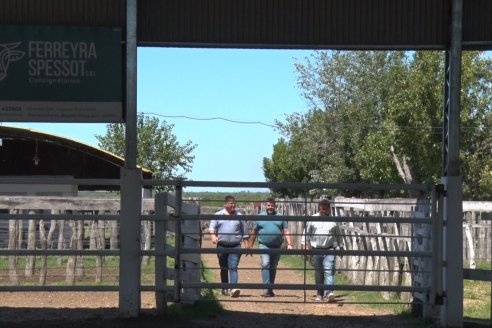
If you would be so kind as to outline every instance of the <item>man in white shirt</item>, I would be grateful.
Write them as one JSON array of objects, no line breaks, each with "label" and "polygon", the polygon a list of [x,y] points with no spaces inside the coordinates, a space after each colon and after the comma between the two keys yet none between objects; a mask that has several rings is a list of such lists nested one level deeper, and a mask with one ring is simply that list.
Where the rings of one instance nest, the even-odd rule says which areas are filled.
[{"label": "man in white shirt", "polygon": [[[321,221],[307,221],[305,230],[301,239],[301,244],[306,249],[339,249],[343,247],[340,230],[335,222]],[[316,254],[312,256],[315,272],[315,283],[330,286],[334,285],[335,261],[335,255],[321,254]],[[325,299],[329,302],[335,302],[335,295],[329,286],[327,290],[318,290],[315,300],[320,301]],[[330,201],[324,198],[318,205],[318,213],[312,216],[330,216]]]}]

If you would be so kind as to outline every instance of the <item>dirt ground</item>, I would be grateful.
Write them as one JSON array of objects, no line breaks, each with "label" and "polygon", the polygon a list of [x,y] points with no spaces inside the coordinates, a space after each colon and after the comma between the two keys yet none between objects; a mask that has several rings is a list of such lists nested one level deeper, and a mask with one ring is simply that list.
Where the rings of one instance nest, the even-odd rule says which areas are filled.
[{"label": "dirt ground", "polygon": [[[53,328],[62,327],[83,328],[88,327],[123,328],[154,327],[158,326],[171,328],[184,327],[235,327],[240,328],[263,327],[335,327],[368,328],[388,326],[393,327],[424,327],[420,321],[410,322],[391,313],[354,304],[344,303],[345,297],[342,291],[336,295],[336,303],[320,303],[313,300],[314,292],[283,290],[275,290],[276,296],[272,298],[262,298],[258,289],[242,290],[239,298],[223,296],[218,297],[226,310],[224,314],[186,321],[155,315],[155,302],[153,293],[142,293],[142,315],[131,319],[118,317],[118,294],[113,292],[28,292],[0,292],[0,327],[18,328],[31,327],[46,327]],[[259,255],[241,257],[239,278],[240,282],[261,282],[259,267]],[[297,281],[302,282],[302,276],[292,270],[284,270],[281,264],[277,276],[277,283],[291,283]],[[210,268],[216,268],[218,264],[216,255],[203,255],[204,264]],[[219,282],[218,270],[214,270],[215,278]]]}]

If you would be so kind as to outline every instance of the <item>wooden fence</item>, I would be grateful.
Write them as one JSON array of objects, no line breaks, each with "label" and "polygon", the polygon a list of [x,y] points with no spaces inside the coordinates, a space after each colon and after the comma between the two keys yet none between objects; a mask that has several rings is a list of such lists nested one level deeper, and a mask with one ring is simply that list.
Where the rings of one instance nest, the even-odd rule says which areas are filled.
[{"label": "wooden fence", "polygon": [[463,246],[464,262],[465,266],[474,269],[478,262],[491,263],[492,261],[492,220],[484,220],[486,215],[492,213],[492,202],[485,202],[465,201],[463,204],[463,238],[464,242]]},{"label": "wooden fence", "polygon": [[[417,205],[416,199],[361,199],[337,197],[332,201],[332,215],[347,217],[347,222],[340,222],[340,228],[345,249],[349,250],[364,251],[412,251],[412,229],[410,224],[386,223],[350,222],[350,217],[409,217]],[[412,284],[412,265],[415,261],[411,258],[405,257],[359,256],[338,256],[336,265],[337,271],[344,275],[352,284],[363,285],[399,286]],[[307,203],[301,199],[290,202],[279,202],[279,211],[286,215],[300,216],[305,215],[309,216],[317,213],[317,201]],[[290,231],[296,238],[298,246],[303,233],[304,222],[290,222]],[[391,293],[383,293],[384,298],[389,298]],[[409,299],[410,295],[404,296]]]},{"label": "wooden fence", "polygon": [[[88,251],[114,250],[113,255],[119,256],[119,222],[116,218],[120,207],[120,199],[97,199],[74,197],[43,197],[14,196],[0,198],[0,212],[15,218],[0,221],[0,249],[6,249],[16,255],[6,255],[7,267],[0,265],[0,285],[6,286],[31,285],[51,287],[59,285],[74,286],[91,286],[97,283],[102,285],[91,287],[96,291],[98,287],[115,286],[119,285],[119,259],[108,265],[105,261],[107,257],[97,254],[89,256],[77,254],[77,251]],[[201,274],[200,254],[177,255],[174,239],[178,235],[184,248],[199,248],[201,244],[201,234],[198,220],[182,220],[178,226],[174,213],[177,206],[175,198],[168,194],[162,194],[155,198],[162,202],[158,218],[141,220],[141,249],[146,256],[142,256],[142,265],[146,266],[152,257],[152,252],[156,251],[159,256],[155,256],[155,269],[142,276],[141,285],[155,286],[157,303],[161,309],[170,301],[193,302],[200,298],[200,289],[192,288],[176,289],[173,279],[193,283],[200,282]],[[154,199],[143,199],[142,215],[151,215],[156,212]],[[188,204],[180,204],[181,213],[195,215],[200,213],[198,207]],[[49,250],[66,251],[64,255],[57,255],[57,265],[48,264]],[[94,265],[84,267],[84,257],[96,260]],[[22,255],[25,250],[39,252],[40,255]],[[179,261],[181,270],[175,270],[175,261]],[[41,217],[48,213],[52,219],[48,221]],[[94,219],[95,215],[101,215],[101,219]],[[23,271],[21,264],[25,261]],[[182,231],[182,235],[175,234]]]},{"label": "wooden fence", "polygon": [[[476,262],[484,262],[488,263],[492,262],[492,249],[491,245],[492,239],[492,221],[481,219],[489,213],[492,213],[492,202],[485,202],[463,201],[463,234],[464,238],[463,247],[464,261],[468,267],[474,268]],[[417,205],[417,199],[365,199],[336,197],[333,201],[332,211],[334,216],[385,216],[408,217],[414,212]],[[289,200],[278,200],[278,211],[284,215],[293,216],[311,215],[317,212],[316,200],[307,202],[303,199],[291,199]],[[302,222],[291,222],[290,228],[292,233],[298,236],[302,234]],[[367,227],[362,227],[362,231],[367,230]]]},{"label": "wooden fence", "polygon": [[[92,214],[115,215],[119,209],[119,199],[96,199],[76,197],[45,197],[5,196],[0,198],[0,208],[5,213],[17,214],[26,216],[24,220],[0,220],[0,248],[7,248],[11,250],[26,249],[30,250],[71,249],[75,250],[86,249],[95,250],[108,249],[115,250],[119,248],[118,222],[114,220],[72,220],[69,216]],[[356,250],[390,250],[402,251],[413,250],[420,243],[421,247],[428,248],[430,234],[421,228],[410,224],[356,223],[348,221],[342,223],[342,232],[346,248]],[[347,256],[337,259],[337,268],[354,282],[367,285],[378,284],[410,284],[418,268],[425,264],[416,262],[408,258],[385,258],[366,256]],[[492,202],[463,202],[463,233],[464,237],[463,250],[465,265],[473,269],[478,262],[491,262],[491,222],[482,220],[484,213],[492,213]],[[350,217],[367,216],[409,217],[414,213],[423,211],[415,199],[359,199],[338,197],[334,199],[333,215]],[[32,277],[37,271],[39,284],[46,284],[47,270],[46,256],[39,258],[40,263],[35,263],[36,258],[28,255],[22,275],[18,268],[19,256],[8,256],[7,275],[0,275],[0,284],[19,284],[19,277]],[[317,202],[301,199],[277,200],[279,212],[287,216],[309,216],[317,212]],[[84,274],[83,262],[80,256],[73,255],[66,258],[64,282],[72,284]],[[152,250],[155,233],[155,222],[142,220],[142,250]],[[303,230],[303,222],[290,221],[289,225],[294,238],[294,244],[298,246]],[[103,278],[103,256],[96,256],[94,282],[100,282]],[[46,220],[29,219],[29,215],[42,214],[47,213],[59,215],[60,219]],[[143,214],[154,212],[154,199],[143,199]],[[257,214],[258,208],[252,204],[242,204],[245,214]],[[147,263],[151,257],[143,256],[143,264]],[[61,264],[61,255],[57,259]]]},{"label": "wooden fence", "polygon": [[[15,215],[23,219],[0,220],[0,248],[7,249],[12,251],[25,250],[31,251],[36,250],[96,250],[119,250],[119,221],[106,218],[117,215],[120,207],[120,200],[107,198],[99,199],[75,197],[23,196],[1,196],[0,201],[0,213]],[[40,256],[29,255],[23,256],[7,256],[7,269],[1,268],[0,284],[9,285],[17,285],[24,282],[46,285],[49,273],[51,269],[51,284],[62,283],[72,285],[90,276],[92,282],[100,283],[103,279],[107,282],[118,283],[118,268],[104,267],[105,258],[101,255],[94,256],[95,263],[89,274],[84,266],[83,255],[56,255],[58,264],[56,268],[52,264],[48,266],[46,255]],[[141,232],[142,250],[152,250],[155,232],[155,225],[153,221],[145,220],[141,222]],[[144,199],[142,207],[144,215],[154,212],[154,199]],[[57,217],[49,220],[29,218],[45,214],[50,214]],[[106,219],[96,220],[90,215],[104,215]],[[143,256],[141,261],[144,265],[148,263],[150,256]],[[25,261],[24,270],[19,270],[19,264],[21,260]],[[66,267],[62,275],[61,271],[62,266]],[[87,220],[83,219],[79,216],[87,216]]]},{"label": "wooden fence", "polygon": [[[364,256],[337,257],[337,270],[343,274],[354,284],[369,285],[425,285],[430,278],[431,263],[429,258]],[[340,223],[341,231],[346,249],[366,251],[427,251],[431,250],[431,228],[428,224],[392,223],[354,223],[349,221]],[[332,216],[357,217],[413,217],[429,217],[429,203],[415,199],[364,199],[337,197],[333,199],[332,210]],[[492,212],[492,202],[463,202],[463,253],[465,265],[474,269],[477,262],[491,263],[491,222],[482,220],[483,214]],[[286,200],[277,201],[279,212],[284,215],[293,216],[311,215],[317,212],[316,201],[307,202],[303,199]],[[298,245],[303,232],[304,222],[290,222],[290,231],[295,237],[295,244]],[[388,298],[391,294],[383,293],[384,297]],[[401,295],[406,298],[411,295]]]}]

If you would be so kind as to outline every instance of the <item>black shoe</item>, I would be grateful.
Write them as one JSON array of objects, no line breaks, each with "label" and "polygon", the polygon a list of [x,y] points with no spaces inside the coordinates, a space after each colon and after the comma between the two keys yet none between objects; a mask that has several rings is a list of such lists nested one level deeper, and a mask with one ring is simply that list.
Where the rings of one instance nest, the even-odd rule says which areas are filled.
[{"label": "black shoe", "polygon": [[263,297],[273,297],[276,295],[272,292],[274,291],[267,291],[265,292],[264,292],[260,295]]}]

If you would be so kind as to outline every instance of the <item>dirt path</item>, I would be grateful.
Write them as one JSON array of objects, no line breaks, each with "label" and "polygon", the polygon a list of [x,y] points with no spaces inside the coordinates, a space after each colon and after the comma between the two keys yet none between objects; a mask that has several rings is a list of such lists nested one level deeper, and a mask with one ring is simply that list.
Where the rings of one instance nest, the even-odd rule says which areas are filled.
[{"label": "dirt path", "polygon": [[[207,327],[264,328],[280,327],[284,328],[295,327],[371,328],[387,326],[392,327],[423,327],[421,323],[410,323],[388,312],[352,304],[343,304],[347,296],[341,292],[337,294],[337,303],[318,303],[313,301],[314,291],[310,291],[305,295],[303,291],[275,290],[276,296],[272,298],[261,298],[259,289],[242,290],[239,298],[219,296],[219,300],[227,312],[218,316],[189,321],[177,320],[152,315],[152,311],[156,307],[153,293],[142,293],[142,301],[143,315],[136,319],[118,319],[118,294],[114,292],[52,292],[0,292],[0,327],[24,328],[29,327],[113,328],[139,328],[154,327],[175,328],[190,327],[196,328]],[[239,276],[239,282],[252,283],[260,283],[259,255],[241,257]],[[294,270],[289,270],[280,264],[276,283],[302,282],[302,275]],[[214,268],[215,281],[219,282],[218,260],[215,254],[207,254],[202,257],[205,267]],[[206,240],[203,247],[212,247]],[[303,303],[306,296],[307,303]]]},{"label": "dirt path", "polygon": [[[322,315],[329,313],[344,315],[349,315],[362,312],[369,315],[382,314],[389,314],[382,312],[360,307],[348,304],[343,304],[346,295],[343,292],[336,295],[337,303],[314,302],[315,291],[289,290],[274,290],[276,297],[270,298],[265,298],[260,296],[262,289],[243,289],[239,297],[235,298],[224,296],[218,296],[223,303],[225,309],[233,311],[247,311],[259,313],[297,313],[300,311],[305,314]],[[256,254],[252,256],[242,256],[240,261],[239,270],[239,283],[261,283],[260,266],[260,255]],[[303,277],[302,272],[293,270],[286,267],[281,260],[277,272],[276,283],[281,284],[303,283]],[[205,266],[212,269],[215,281],[220,282],[218,266],[218,260],[216,254],[203,254],[202,260]],[[209,242],[205,241],[202,247],[213,247]]]}]

